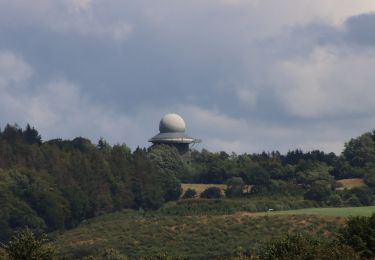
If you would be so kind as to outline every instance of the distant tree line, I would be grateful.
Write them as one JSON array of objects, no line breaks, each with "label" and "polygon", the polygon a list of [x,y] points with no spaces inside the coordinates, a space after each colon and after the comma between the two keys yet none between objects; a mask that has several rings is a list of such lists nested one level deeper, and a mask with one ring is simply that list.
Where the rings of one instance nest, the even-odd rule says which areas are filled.
[{"label": "distant tree line", "polygon": [[[333,153],[326,153],[319,151],[304,152],[300,150],[289,151],[284,156],[277,151],[268,153],[254,154],[228,154],[224,152],[212,153],[204,149],[200,152],[195,150],[191,154],[191,160],[187,170],[182,171],[186,174],[179,176],[182,182],[217,184],[227,184],[226,197],[231,197],[273,195],[301,196],[307,200],[313,200],[324,206],[351,206],[374,205],[375,201],[375,130],[352,139],[346,143],[343,153],[338,156]],[[365,181],[365,185],[351,189],[341,188],[337,180],[349,178],[361,178]],[[251,186],[251,190],[243,188]]]}]

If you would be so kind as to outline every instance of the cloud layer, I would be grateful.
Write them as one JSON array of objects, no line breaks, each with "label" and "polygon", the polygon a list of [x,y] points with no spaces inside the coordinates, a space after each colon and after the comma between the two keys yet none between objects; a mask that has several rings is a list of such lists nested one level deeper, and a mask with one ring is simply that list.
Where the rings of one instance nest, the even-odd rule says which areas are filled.
[{"label": "cloud layer", "polygon": [[23,125],[29,122],[42,132],[44,138],[86,136],[95,141],[101,136],[113,143],[127,142],[132,148],[147,145],[147,139],[156,133],[159,120],[165,112],[179,112],[187,121],[189,134],[203,139],[202,147],[216,151],[255,152],[301,148],[340,152],[346,140],[374,127],[375,123],[373,98],[375,93],[373,68],[375,64],[375,3],[371,0],[358,1],[340,0],[322,1],[231,0],[153,1],[78,0],[60,1],[36,0],[32,2],[24,0],[0,1],[0,125],[16,122]]}]

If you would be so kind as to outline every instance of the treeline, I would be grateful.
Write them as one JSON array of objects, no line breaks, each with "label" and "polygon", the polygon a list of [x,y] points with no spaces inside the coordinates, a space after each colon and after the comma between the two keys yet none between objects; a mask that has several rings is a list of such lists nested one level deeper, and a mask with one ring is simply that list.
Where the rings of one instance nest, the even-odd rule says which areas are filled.
[{"label": "treeline", "polygon": [[[206,150],[191,152],[190,170],[184,172],[188,173],[180,177],[183,182],[227,184],[226,195],[228,197],[275,195],[300,196],[307,200],[317,201],[322,206],[350,206],[371,205],[375,204],[375,130],[352,139],[346,143],[343,153],[338,156],[333,153],[325,153],[321,151],[304,152],[300,150],[289,151],[287,154],[283,155],[276,151],[268,153],[254,154],[228,154],[224,152],[212,153]],[[345,190],[337,180],[347,178],[362,178],[366,182],[363,186]],[[251,190],[244,188],[251,186]]]},{"label": "treeline", "polygon": [[181,186],[179,181],[168,167],[161,168],[157,161],[160,152],[156,149],[147,151],[139,148],[133,152],[125,145],[118,145],[110,146],[102,139],[97,144],[93,144],[87,139],[79,137],[72,140],[55,139],[43,143],[38,131],[28,125],[24,130],[16,125],[7,125],[0,133],[0,240],[7,240],[16,229],[27,226],[38,232],[42,232],[73,227],[85,219],[125,208],[142,209],[157,209],[166,201],[177,199],[181,193]]}]

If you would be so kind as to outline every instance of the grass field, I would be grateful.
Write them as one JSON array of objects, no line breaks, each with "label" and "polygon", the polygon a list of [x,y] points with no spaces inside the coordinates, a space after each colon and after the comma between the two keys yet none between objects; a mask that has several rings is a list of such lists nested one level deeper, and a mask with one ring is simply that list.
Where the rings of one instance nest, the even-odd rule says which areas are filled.
[{"label": "grass field", "polygon": [[338,190],[343,190],[345,188],[350,189],[355,187],[359,187],[365,185],[364,180],[361,178],[353,178],[351,179],[346,179],[338,180],[337,182],[343,185],[341,186],[343,187],[338,188]]},{"label": "grass field", "polygon": [[375,213],[375,206],[370,206],[366,207],[357,207],[335,208],[310,208],[294,210],[280,211],[275,211],[264,213],[254,213],[256,214],[263,215],[267,214],[268,215],[308,215],[331,216],[345,217],[356,216],[369,216]]}]

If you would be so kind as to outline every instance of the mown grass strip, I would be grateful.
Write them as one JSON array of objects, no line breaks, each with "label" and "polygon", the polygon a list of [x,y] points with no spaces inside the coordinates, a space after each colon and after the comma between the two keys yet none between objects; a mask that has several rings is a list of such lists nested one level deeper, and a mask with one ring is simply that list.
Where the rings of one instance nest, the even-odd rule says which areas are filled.
[{"label": "mown grass strip", "polygon": [[266,215],[264,214],[271,215],[309,215],[332,216],[338,216],[342,217],[357,216],[369,216],[375,213],[375,206],[368,206],[366,207],[356,207],[334,208],[309,208],[293,210],[281,211],[273,211],[265,213],[255,213],[255,215]]}]

